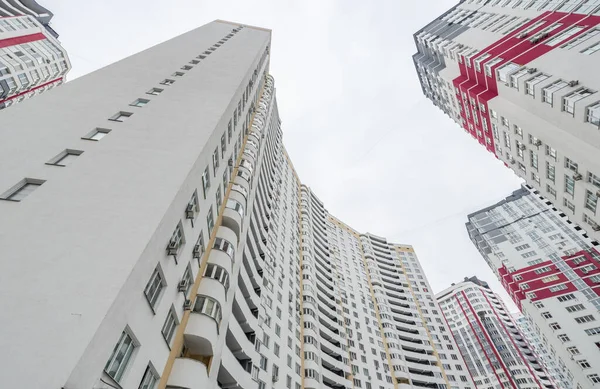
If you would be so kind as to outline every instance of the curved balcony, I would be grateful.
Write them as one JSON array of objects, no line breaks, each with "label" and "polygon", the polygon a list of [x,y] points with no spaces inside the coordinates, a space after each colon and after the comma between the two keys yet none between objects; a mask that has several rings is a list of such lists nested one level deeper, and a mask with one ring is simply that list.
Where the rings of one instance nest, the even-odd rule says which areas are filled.
[{"label": "curved balcony", "polygon": [[245,297],[250,309],[258,308],[260,304],[260,298],[252,286],[252,284],[246,270],[245,265],[240,267],[239,277],[242,280],[238,280],[238,288],[241,289],[243,296]]},{"label": "curved balcony", "polygon": [[[243,223],[243,216],[244,212],[243,205],[239,200],[232,199],[228,199],[225,207],[223,211],[222,220],[222,226],[228,228],[232,230],[236,236],[236,239],[239,240]],[[237,195],[240,197],[242,195]]]},{"label": "curved balcony", "polygon": [[344,373],[340,371],[336,373],[324,367],[321,371],[323,382],[327,385],[334,387],[341,385],[348,388],[353,388],[353,383],[347,379],[345,377]]},{"label": "curved balcony", "polygon": [[258,319],[254,316],[240,290],[238,289],[235,293],[235,297],[232,310],[234,315],[241,327],[244,332],[255,332],[258,328]]},{"label": "curved balcony", "polygon": [[250,359],[240,360],[236,358],[228,347],[224,347],[222,355],[221,364],[218,374],[218,380],[224,388],[240,388],[247,389],[256,387],[256,383],[252,380],[251,373],[252,363]]},{"label": "curved balcony", "polygon": [[218,339],[218,329],[217,324],[214,319],[206,315],[192,311],[189,317],[189,320],[184,333],[184,341],[190,356],[198,358],[207,358],[213,356]]},{"label": "curved balcony", "polygon": [[168,386],[192,389],[204,389],[210,386],[210,382],[208,376],[207,367],[200,361],[194,359],[179,357],[181,358],[176,358],[168,380]]},{"label": "curved balcony", "polygon": [[256,353],[253,342],[250,339],[256,336],[252,333],[248,334],[243,331],[239,323],[234,317],[229,320],[229,326],[227,331],[226,340],[227,347],[231,350],[235,357],[239,359],[252,359],[256,357]]}]

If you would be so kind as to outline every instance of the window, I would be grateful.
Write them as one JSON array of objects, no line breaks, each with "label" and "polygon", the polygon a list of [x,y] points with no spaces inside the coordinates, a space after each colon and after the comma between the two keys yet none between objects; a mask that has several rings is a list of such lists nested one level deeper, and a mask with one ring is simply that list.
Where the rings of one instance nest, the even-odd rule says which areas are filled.
[{"label": "window", "polygon": [[563,198],[563,205],[568,209],[574,214],[575,212],[575,205],[567,199],[565,198]]},{"label": "window", "polygon": [[78,157],[84,152],[79,150],[66,149],[58,155],[45,164],[48,165],[52,165],[57,166],[64,167],[70,164]]},{"label": "window", "polygon": [[492,67],[497,64],[503,61],[503,59],[499,57],[497,58],[495,58],[489,61],[484,65],[485,73],[488,77],[492,77]]},{"label": "window", "polygon": [[538,168],[538,155],[532,150],[530,150],[530,158],[531,166],[535,169],[537,170]]},{"label": "window", "polygon": [[221,313],[221,308],[219,302],[212,298],[207,296],[198,295],[196,301],[194,305],[194,312],[204,314],[216,320],[218,326],[220,323],[222,318]]},{"label": "window", "polygon": [[555,160],[556,162],[557,158],[557,151],[551,147],[547,145],[546,146],[546,155],[550,158]]},{"label": "window", "polygon": [[185,237],[183,231],[183,227],[181,222],[179,222],[174,231],[169,242],[168,250],[170,255],[174,255],[185,243]]},{"label": "window", "polygon": [[534,91],[535,85],[549,78],[549,75],[543,74],[539,74],[537,75],[531,79],[526,81],[525,84],[526,89],[525,93],[532,96],[536,96]]},{"label": "window", "polygon": [[560,279],[561,278],[557,275],[553,275],[549,276],[542,278],[542,282],[545,283],[547,283],[555,281]]},{"label": "window", "polygon": [[133,113],[120,111],[116,114],[112,116],[109,120],[118,122],[122,122],[126,120],[133,115]]},{"label": "window", "polygon": [[187,267],[186,265],[186,269],[184,272],[182,279],[183,280],[187,282],[187,286],[185,290],[183,291],[186,298],[188,294],[190,289],[194,283],[194,280],[192,271],[190,266],[189,263]]},{"label": "window", "polygon": [[152,274],[152,275],[145,288],[144,293],[148,302],[153,310],[153,311],[166,284],[160,268],[157,266]]},{"label": "window", "polygon": [[213,172],[215,177],[216,177],[216,174],[219,167],[219,151],[218,146],[214,151],[212,155]]},{"label": "window", "polygon": [[540,315],[544,318],[547,319],[552,318],[552,314],[551,316],[550,312],[544,312]]},{"label": "window", "polygon": [[165,85],[173,85],[175,82],[175,80],[170,79],[166,79],[161,82],[160,83],[160,84]]},{"label": "window", "polygon": [[206,268],[204,276],[216,280],[223,285],[226,292],[229,287],[229,275],[226,270],[226,269],[218,265],[213,264],[209,263]]},{"label": "window", "polygon": [[171,75],[175,77],[180,77],[184,76],[185,73],[183,72],[176,72]]},{"label": "window", "polygon": [[591,374],[587,376],[589,380],[593,383],[600,383],[600,376],[597,374]]},{"label": "window", "polygon": [[552,165],[548,162],[546,162],[546,178],[554,183],[555,181],[555,166]]},{"label": "window", "polygon": [[588,336],[591,336],[600,334],[600,327],[593,327],[595,328],[586,329],[585,332]]},{"label": "window", "polygon": [[580,324],[588,322],[595,321],[595,319],[593,315],[587,315],[576,318],[575,317],[575,321]]},{"label": "window", "polygon": [[212,205],[209,209],[207,216],[207,224],[209,235],[210,236],[214,227],[213,206],[212,208]]},{"label": "window", "polygon": [[582,310],[586,309],[585,308],[583,304],[574,304],[576,305],[569,306],[565,308],[569,313],[574,312]]},{"label": "window", "polygon": [[575,181],[574,180],[571,176],[567,175],[565,175],[565,192],[571,195],[572,196],[574,196],[575,185]]},{"label": "window", "polygon": [[137,99],[129,105],[131,106],[138,107],[144,107],[150,100],[138,98],[139,99]]},{"label": "window", "polygon": [[117,382],[121,380],[133,353],[134,350],[137,346],[134,340],[127,330],[124,330],[121,335],[109,359],[106,364],[104,369],[107,374]]},{"label": "window", "polygon": [[563,101],[563,110],[573,115],[574,115],[575,103],[580,100],[585,98],[593,94],[595,92],[589,89],[583,88],[564,96]]},{"label": "window", "polygon": [[507,63],[497,69],[498,79],[500,81],[506,83],[508,82],[508,74],[520,68],[521,66],[517,64],[513,63]]},{"label": "window", "polygon": [[581,51],[581,53],[585,55],[589,55],[593,54],[599,50],[600,50],[600,42],[597,43]]},{"label": "window", "polygon": [[153,88],[147,92],[146,93],[150,95],[159,95],[162,91],[163,93],[163,89],[155,88]]},{"label": "window", "polygon": [[234,246],[230,242],[225,239],[217,237],[214,242],[213,248],[224,252],[233,259],[234,258],[235,250]]},{"label": "window", "polygon": [[157,384],[159,380],[159,376],[151,365],[148,365],[142,379],[138,389],[155,389]]},{"label": "window", "polygon": [[207,193],[210,187],[210,178],[209,174],[208,167],[206,167],[202,175],[203,195],[205,200],[207,197]]},{"label": "window", "polygon": [[595,213],[596,211],[597,202],[598,198],[595,193],[592,192],[588,190],[586,190],[585,201],[585,208]]},{"label": "window", "polygon": [[587,108],[586,113],[586,121],[597,126],[600,126],[600,102],[598,102]]},{"label": "window", "polygon": [[594,173],[588,172],[587,178],[587,182],[590,183],[598,188],[600,188],[600,177],[593,174]]},{"label": "window", "polygon": [[550,323],[549,326],[551,329],[556,330],[561,329],[560,325],[558,323],[554,322],[555,323]]},{"label": "window", "polygon": [[560,33],[551,39],[543,43],[546,45],[551,46],[555,46],[564,41],[568,39],[579,32],[585,28],[580,26],[579,26],[575,26],[566,30],[561,33]]},{"label": "window", "polygon": [[560,341],[564,343],[570,341],[570,338],[565,334],[559,334],[557,337]]},{"label": "window", "polygon": [[542,89],[543,95],[542,101],[548,104],[552,105],[553,103],[553,93],[567,86],[569,84],[563,80],[559,80]]},{"label": "window", "polygon": [[549,289],[550,292],[557,292],[563,290],[568,289],[568,286],[564,284],[559,284],[561,285],[556,285],[550,288]]},{"label": "window", "polygon": [[556,299],[560,302],[563,302],[576,299],[574,294],[565,294],[567,295],[560,296]]},{"label": "window", "polygon": [[12,188],[7,191],[0,196],[0,199],[14,201],[21,201],[39,187],[45,182],[45,180],[33,179],[29,178],[25,178]]}]

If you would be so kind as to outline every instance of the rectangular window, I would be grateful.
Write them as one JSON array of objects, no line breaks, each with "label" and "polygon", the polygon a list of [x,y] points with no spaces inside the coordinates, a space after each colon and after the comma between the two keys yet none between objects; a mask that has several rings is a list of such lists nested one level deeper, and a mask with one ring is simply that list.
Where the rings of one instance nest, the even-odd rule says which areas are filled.
[{"label": "rectangular window", "polygon": [[575,205],[567,199],[565,198],[563,198],[563,205],[569,209],[574,215],[575,212]]},{"label": "rectangular window", "polygon": [[207,216],[207,225],[209,234],[210,236],[214,227],[213,206],[212,208],[212,205],[209,209]]},{"label": "rectangular window", "polygon": [[575,321],[580,324],[588,322],[596,321],[593,315],[586,315],[576,318],[575,317]]},{"label": "rectangular window", "polygon": [[137,99],[129,105],[131,106],[138,107],[142,107],[146,105],[151,100],[145,99],[137,98],[139,99]]},{"label": "rectangular window", "polygon": [[155,307],[164,288],[166,284],[158,266],[154,271],[152,275],[145,288],[144,293],[153,311]]},{"label": "rectangular window", "polygon": [[600,101],[599,103],[595,103],[594,105],[589,106],[586,110],[586,121],[592,124],[600,127]]},{"label": "rectangular window", "polygon": [[122,122],[126,120],[133,115],[133,113],[120,111],[111,117],[109,120],[118,122]]},{"label": "rectangular window", "polygon": [[551,46],[555,46],[564,41],[568,39],[579,32],[585,28],[580,26],[579,26],[575,26],[566,30],[561,33],[560,33],[551,39],[543,43],[546,45]]},{"label": "rectangular window", "polygon": [[121,380],[133,353],[133,352],[137,345],[134,340],[130,335],[127,330],[124,330],[115,346],[111,355],[104,368],[106,373],[117,382]]},{"label": "rectangular window", "polygon": [[57,166],[64,167],[72,163],[76,158],[80,156],[83,152],[82,150],[78,150],[66,149],[58,155],[46,163],[46,165],[52,165]]},{"label": "rectangular window", "polygon": [[571,312],[569,313],[580,311],[585,309],[584,305],[582,304],[577,304],[575,305],[569,306],[565,308],[568,311],[566,312]]},{"label": "rectangular window", "polygon": [[563,80],[559,80],[542,89],[543,96],[542,101],[548,104],[552,105],[553,103],[553,93],[567,86],[569,84]]},{"label": "rectangular window", "polygon": [[214,151],[212,155],[213,173],[216,178],[217,171],[219,167],[219,151],[218,146]]},{"label": "rectangular window", "polygon": [[576,102],[589,96],[593,94],[593,91],[585,88],[583,88],[569,94],[563,98],[563,110],[571,114],[574,114],[574,111]]},{"label": "rectangular window", "polygon": [[97,128],[92,131],[83,137],[82,138],[82,139],[87,140],[99,141],[100,140],[104,137],[112,130],[109,129]]},{"label": "rectangular window", "polygon": [[202,175],[203,195],[205,200],[207,198],[207,194],[209,190],[210,186],[210,178],[209,174],[208,167],[206,167]]},{"label": "rectangular window", "polygon": [[588,190],[586,190],[585,201],[585,208],[592,211],[595,215],[597,203],[598,198],[595,193],[592,192]]},{"label": "rectangular window", "polygon": [[166,79],[159,83],[161,84],[164,85],[169,85],[169,86],[174,84],[175,82],[175,80],[170,79]]},{"label": "rectangular window", "polygon": [[565,175],[565,192],[571,195],[572,196],[574,196],[575,185],[575,181],[574,180],[571,176],[567,175]]},{"label": "rectangular window", "polygon": [[544,74],[539,74],[534,77],[530,79],[525,82],[526,91],[525,91],[527,95],[535,96],[535,85],[549,78],[551,76]]},{"label": "rectangular window", "polygon": [[21,181],[15,186],[0,196],[0,199],[8,200],[13,201],[20,201],[29,195],[43,184],[45,180],[26,178]]},{"label": "rectangular window", "polygon": [[143,377],[138,389],[155,389],[159,380],[159,376],[158,375],[153,368],[149,365],[146,369],[146,370]]},{"label": "rectangular window", "polygon": [[163,89],[155,88],[153,88],[147,92],[146,93],[150,95],[159,95],[162,91],[163,93]]},{"label": "rectangular window", "polygon": [[587,182],[590,183],[598,188],[600,188],[600,177],[595,175],[591,172],[588,172],[587,178]]},{"label": "rectangular window", "polygon": [[547,179],[548,179],[554,183],[555,181],[555,166],[550,164],[549,162],[546,162],[546,175]]},{"label": "rectangular window", "polygon": [[597,43],[581,51],[581,53],[585,55],[589,55],[593,54],[599,50],[600,50],[600,42]]},{"label": "rectangular window", "polygon": [[509,73],[513,72],[520,68],[521,66],[517,64],[513,63],[507,63],[497,69],[498,79],[500,81],[506,83],[508,82],[508,77]]},{"label": "rectangular window", "polygon": [[598,29],[593,29],[591,30],[586,32],[580,35],[574,39],[561,46],[561,48],[567,49],[571,49],[576,46],[593,37],[597,36],[600,32]]},{"label": "rectangular window", "polygon": [[538,157],[536,153],[532,150],[530,150],[530,157],[531,167],[532,167],[537,170],[538,170]]},{"label": "rectangular window", "polygon": [[503,61],[503,59],[499,57],[497,58],[495,58],[489,61],[484,65],[485,73],[488,77],[492,77],[492,67],[497,64]]}]

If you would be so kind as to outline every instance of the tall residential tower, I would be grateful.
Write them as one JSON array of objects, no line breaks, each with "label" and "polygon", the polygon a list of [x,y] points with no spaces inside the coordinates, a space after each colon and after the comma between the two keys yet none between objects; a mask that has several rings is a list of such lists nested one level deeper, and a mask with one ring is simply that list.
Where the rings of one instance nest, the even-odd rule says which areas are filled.
[{"label": "tall residential tower", "polygon": [[597,213],[597,204],[600,191],[600,81],[597,70],[600,66],[600,2],[596,0],[467,0],[460,3],[417,32],[414,37],[418,52],[413,58],[424,94],[484,147],[540,192],[574,221],[585,227],[591,235],[600,240],[600,218]]},{"label": "tall residential tower", "polygon": [[4,0],[0,5],[0,110],[20,102],[63,83],[67,72],[72,68],[66,52],[57,39],[58,35],[48,24],[52,16],[50,12],[32,0]]},{"label": "tall residential tower", "polygon": [[477,389],[524,389],[555,388],[554,384],[549,378],[544,368],[539,362],[499,296],[492,291],[486,283],[473,276],[444,290],[436,295],[438,301],[470,373],[474,380]]},{"label": "tall residential tower", "polygon": [[467,230],[472,240],[520,310],[557,362],[562,382],[561,388],[585,389],[600,384],[600,365],[598,357],[600,350],[600,328],[598,311],[600,307],[600,254],[597,250],[597,242],[591,240],[580,227],[573,224],[535,189],[525,186],[500,202],[468,216]]},{"label": "tall residential tower", "polygon": [[346,388],[383,389],[433,388],[474,389],[473,384],[413,249],[371,234],[360,234],[329,214],[315,194],[300,181],[284,149],[274,81],[269,74],[271,31],[218,20],[85,76],[3,112],[0,136],[0,258],[0,310],[6,314],[0,339],[4,385],[32,389],[52,388],[195,389],[229,388],[252,389]]}]

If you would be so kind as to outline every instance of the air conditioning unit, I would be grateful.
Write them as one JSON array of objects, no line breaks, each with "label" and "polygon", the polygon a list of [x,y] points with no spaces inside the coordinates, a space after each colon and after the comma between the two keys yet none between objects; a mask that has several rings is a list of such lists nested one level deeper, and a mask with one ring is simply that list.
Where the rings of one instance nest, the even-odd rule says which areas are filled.
[{"label": "air conditioning unit", "polygon": [[526,38],[528,35],[528,33],[527,32],[523,32],[523,33],[518,34],[516,37],[520,39]]},{"label": "air conditioning unit", "polygon": [[516,162],[516,160],[512,159],[509,161],[511,164],[515,164]]},{"label": "air conditioning unit", "polygon": [[600,190],[596,192],[596,196],[599,197],[600,197]]},{"label": "air conditioning unit", "polygon": [[539,41],[539,37],[535,37],[531,39],[530,38],[530,43],[535,44],[537,44]]},{"label": "air conditioning unit", "polygon": [[521,150],[525,150],[526,148],[527,147],[523,144],[519,144],[518,148]]},{"label": "air conditioning unit", "polygon": [[186,210],[186,218],[189,219],[193,219],[194,217],[194,204],[191,203],[187,205]]},{"label": "air conditioning unit", "polygon": [[569,87],[573,87],[578,85],[579,83],[579,81],[575,80],[573,80],[569,82],[568,85]]},{"label": "air conditioning unit", "polygon": [[181,280],[178,285],[178,291],[181,292],[186,292],[186,291],[188,288],[188,280],[184,279],[185,280]]},{"label": "air conditioning unit", "polygon": [[184,302],[183,307],[184,310],[192,310],[192,301],[190,299],[186,299]]},{"label": "air conditioning unit", "polygon": [[532,74],[536,72],[537,72],[537,68],[530,68],[529,70],[528,68],[528,73],[531,74]]},{"label": "air conditioning unit", "polygon": [[580,173],[576,173],[573,175],[573,179],[576,181],[578,181],[582,179],[582,175]]},{"label": "air conditioning unit", "polygon": [[200,245],[198,244],[196,244],[193,249],[193,258],[198,259],[200,258],[201,250]]},{"label": "air conditioning unit", "polygon": [[167,249],[168,256],[169,255],[176,255],[178,250],[178,246],[176,242],[171,241],[168,246]]},{"label": "air conditioning unit", "polygon": [[272,377],[272,381],[275,382],[279,381],[278,380],[278,375],[273,375]]},{"label": "air conditioning unit", "polygon": [[600,231],[600,225],[595,225],[591,228],[595,231]]},{"label": "air conditioning unit", "polygon": [[543,143],[539,140],[536,140],[532,143],[536,146],[541,146],[542,144]]},{"label": "air conditioning unit", "polygon": [[233,167],[233,160],[231,157],[228,161],[228,166]]}]

